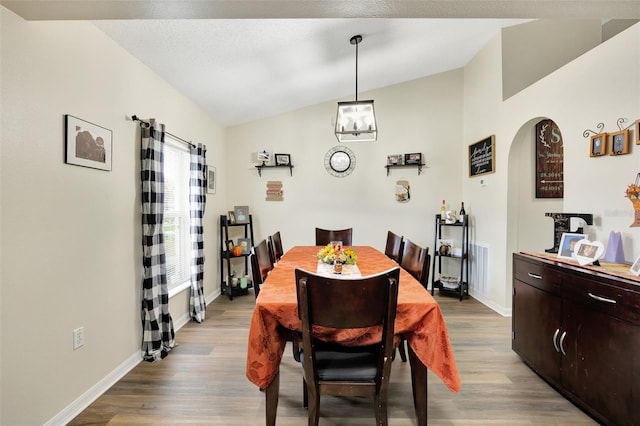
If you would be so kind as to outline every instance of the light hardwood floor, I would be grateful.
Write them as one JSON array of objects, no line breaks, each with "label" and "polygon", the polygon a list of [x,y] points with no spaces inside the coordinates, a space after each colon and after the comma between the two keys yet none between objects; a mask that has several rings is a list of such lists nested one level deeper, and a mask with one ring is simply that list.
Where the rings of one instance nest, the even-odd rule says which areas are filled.
[{"label": "light hardwood floor", "polygon": [[[246,347],[249,321],[254,305],[254,298],[252,293],[230,300],[223,295],[207,306],[206,321],[201,324],[189,323],[177,332],[178,346],[162,361],[155,363],[142,362],[69,424],[74,425],[198,425],[243,426],[264,424],[264,394],[245,378]],[[444,313],[463,388],[458,394],[453,395],[433,373],[429,373],[428,396],[428,420],[430,425],[563,425],[594,425],[598,424],[561,396],[527,367],[510,348],[511,319],[502,317],[472,298],[461,301],[435,293]],[[281,368],[281,380],[277,424],[281,426],[306,425],[306,411],[302,406],[302,382],[300,365],[293,360],[288,347]],[[320,426],[358,426],[375,424],[372,401],[365,398],[322,397]],[[392,367],[389,402],[389,426],[416,425],[411,399],[410,367],[397,356]]]}]

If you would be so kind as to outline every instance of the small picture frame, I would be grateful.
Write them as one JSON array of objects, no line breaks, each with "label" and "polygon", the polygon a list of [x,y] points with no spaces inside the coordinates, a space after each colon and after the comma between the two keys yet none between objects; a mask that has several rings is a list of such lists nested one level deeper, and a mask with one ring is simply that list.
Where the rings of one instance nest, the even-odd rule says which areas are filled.
[{"label": "small picture frame", "polygon": [[86,121],[68,114],[65,114],[65,163],[108,171],[112,170],[112,131],[101,126]]},{"label": "small picture frame", "polygon": [[633,275],[638,276],[640,276],[640,256],[639,256],[630,267],[630,271]]},{"label": "small picture frame", "polygon": [[402,154],[395,154],[391,155],[388,155],[387,160],[387,165],[393,166],[398,165],[403,165],[404,163],[404,155]]},{"label": "small picture frame", "polygon": [[228,211],[228,216],[227,216],[229,224],[235,224],[236,222],[236,217],[234,211]]},{"label": "small picture frame", "polygon": [[250,254],[251,250],[251,240],[248,238],[238,238],[238,245],[242,247],[242,255],[246,255]]},{"label": "small picture frame", "polygon": [[635,144],[640,145],[640,119],[639,119],[635,121],[634,126],[635,140]]},{"label": "small picture frame", "polygon": [[205,168],[205,174],[207,181],[207,193],[211,194],[215,194],[216,192],[216,169],[215,167],[206,165]]},{"label": "small picture frame", "polygon": [[404,160],[405,165],[411,165],[413,164],[418,165],[422,164],[422,154],[420,153],[408,153],[410,154],[405,154],[405,162]]},{"label": "small picture frame", "polygon": [[610,133],[611,142],[610,155],[620,155],[629,153],[629,147],[630,133],[629,129],[625,129],[617,132]]},{"label": "small picture frame", "polygon": [[291,163],[290,154],[280,154],[276,153],[275,156],[275,165],[278,166],[290,166]]},{"label": "small picture frame", "polygon": [[226,243],[226,247],[228,252],[232,251],[235,245],[233,241],[234,240],[227,240]]},{"label": "small picture frame", "polygon": [[257,155],[258,161],[262,161],[262,165],[264,165],[269,162],[271,157],[271,153],[269,151],[265,150],[258,152]]},{"label": "small picture frame", "polygon": [[244,224],[249,223],[249,207],[247,206],[234,206],[234,211],[236,224]]},{"label": "small picture frame", "polygon": [[590,149],[590,157],[596,157],[604,155],[606,153],[607,143],[607,133],[594,134],[596,135],[591,136]]},{"label": "small picture frame", "polygon": [[577,242],[586,238],[586,234],[572,233],[563,233],[561,239],[558,252],[558,258],[571,259],[575,259],[575,255],[574,250]]}]

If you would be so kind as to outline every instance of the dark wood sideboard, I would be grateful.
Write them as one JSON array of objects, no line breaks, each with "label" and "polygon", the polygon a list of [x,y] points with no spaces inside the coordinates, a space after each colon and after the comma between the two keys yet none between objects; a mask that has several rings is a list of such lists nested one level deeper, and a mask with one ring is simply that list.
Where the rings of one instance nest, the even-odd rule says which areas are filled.
[{"label": "dark wood sideboard", "polygon": [[607,273],[605,268],[600,271],[529,254],[513,253],[513,264],[512,348],[528,366],[566,397],[598,421],[607,425],[640,425],[640,283],[632,276],[625,278]]}]

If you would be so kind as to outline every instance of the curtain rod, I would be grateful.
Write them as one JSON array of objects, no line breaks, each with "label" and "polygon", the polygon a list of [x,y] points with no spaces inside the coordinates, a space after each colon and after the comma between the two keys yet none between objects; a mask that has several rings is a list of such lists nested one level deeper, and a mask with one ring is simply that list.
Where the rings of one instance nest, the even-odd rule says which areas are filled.
[{"label": "curtain rod", "polygon": [[[194,144],[173,134],[166,131],[164,132],[176,140],[177,140],[194,148],[197,146]],[[137,121],[143,124],[147,127],[149,127],[150,123],[143,120],[139,118],[135,115],[132,115],[131,118],[133,121]]]}]

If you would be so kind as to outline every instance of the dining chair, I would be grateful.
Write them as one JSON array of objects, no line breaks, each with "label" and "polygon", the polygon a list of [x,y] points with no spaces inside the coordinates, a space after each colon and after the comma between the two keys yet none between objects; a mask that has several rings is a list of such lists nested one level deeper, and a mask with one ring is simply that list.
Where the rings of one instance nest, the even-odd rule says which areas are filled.
[{"label": "dining chair", "polygon": [[[387,400],[393,350],[394,326],[396,312],[400,269],[396,267],[385,272],[358,279],[342,279],[318,275],[301,269],[295,269],[298,310],[302,325],[303,403],[308,409],[308,425],[318,426],[321,395],[349,396],[373,396],[377,426],[386,426],[388,422]],[[312,329],[317,326],[338,329],[352,329],[370,327],[381,327],[381,341],[365,346],[345,346],[338,343],[325,342],[314,338]]]},{"label": "dining chair", "polygon": [[385,249],[385,255],[400,264],[402,256],[403,244],[403,237],[396,234],[388,230]]},{"label": "dining chair", "polygon": [[[431,257],[428,253],[429,249],[420,246],[405,238],[404,237],[400,265],[404,269],[427,289],[428,285],[428,279],[430,268],[430,261]],[[406,339],[401,337],[398,348],[402,362],[407,362],[406,349]]]},{"label": "dining chair", "polygon": [[282,243],[281,235],[279,231],[269,237],[271,244],[272,251],[273,255],[273,262],[274,264],[278,262],[284,253]]},{"label": "dining chair", "polygon": [[343,246],[352,246],[352,228],[345,229],[339,230],[328,230],[315,227],[316,243],[317,246],[324,246],[328,244],[332,241],[342,241]]},{"label": "dining chair", "polygon": [[268,274],[273,268],[273,263],[271,262],[271,258],[268,246],[267,240],[262,240],[259,244],[253,247],[250,257],[252,273],[254,293],[257,299],[262,285]]}]

